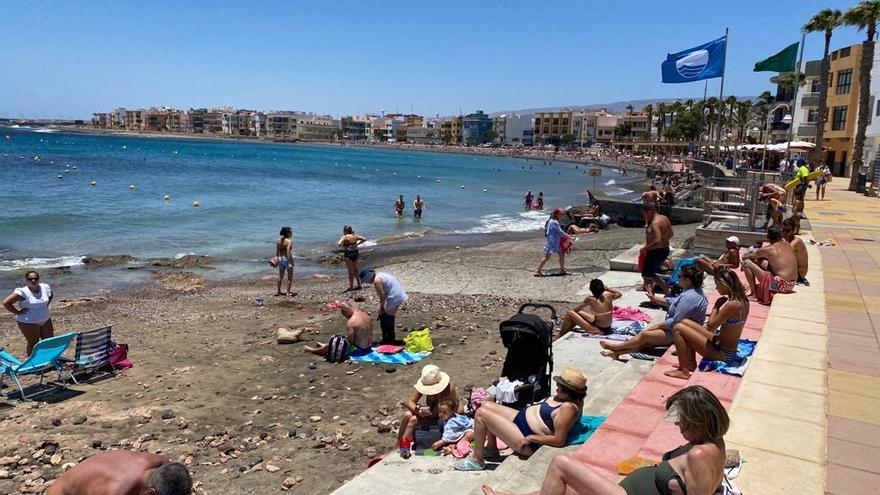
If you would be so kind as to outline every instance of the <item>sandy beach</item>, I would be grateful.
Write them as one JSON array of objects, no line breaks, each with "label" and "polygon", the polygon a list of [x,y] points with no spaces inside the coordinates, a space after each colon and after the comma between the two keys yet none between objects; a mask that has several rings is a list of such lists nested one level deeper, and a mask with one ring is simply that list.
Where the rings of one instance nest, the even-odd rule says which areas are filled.
[{"label": "sandy beach", "polygon": [[[0,401],[0,424],[8,433],[0,443],[0,493],[40,492],[66,468],[102,450],[122,448],[163,453],[188,465],[201,493],[266,493],[280,491],[286,479],[292,493],[328,493],[367,467],[368,459],[393,449],[402,401],[416,379],[421,365],[391,366],[328,363],[302,352],[303,343],[276,345],[273,331],[281,324],[304,330],[303,340],[325,340],[345,327],[342,316],[323,307],[347,286],[345,276],[334,269],[296,281],[295,299],[268,297],[264,307],[256,307],[254,299],[275,289],[270,270],[248,279],[202,284],[184,267],[162,267],[164,287],[114,292],[87,300],[64,301],[61,294],[52,306],[56,332],[82,330],[112,323],[114,339],[128,344],[134,368],[113,377],[48,395],[47,402]],[[471,384],[487,385],[498,376],[505,352],[498,337],[498,323],[515,313],[520,303],[530,301],[551,302],[559,312],[584,296],[577,294],[595,274],[607,269],[608,259],[642,240],[643,230],[612,227],[606,232],[580,237],[566,264],[575,274],[568,277],[532,277],[544,242],[540,234],[477,245],[437,246],[424,239],[400,242],[373,252],[366,262],[398,275],[412,295],[398,319],[398,334],[427,324],[432,330],[435,352],[421,364],[433,363],[448,371],[460,390]],[[10,317],[5,319],[0,334],[13,355],[22,355],[25,344]],[[377,298],[371,289],[353,293],[365,309],[374,314]],[[694,229],[677,226],[675,246],[687,246]],[[546,271],[558,269],[552,259]]]}]

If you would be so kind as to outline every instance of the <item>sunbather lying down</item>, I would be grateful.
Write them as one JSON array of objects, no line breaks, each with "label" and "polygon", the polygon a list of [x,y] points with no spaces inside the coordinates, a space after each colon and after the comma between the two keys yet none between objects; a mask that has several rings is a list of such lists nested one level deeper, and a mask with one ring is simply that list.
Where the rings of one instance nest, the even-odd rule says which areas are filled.
[{"label": "sunbather lying down", "polygon": [[46,493],[50,495],[96,495],[121,494],[182,495],[190,495],[192,488],[192,480],[186,467],[180,463],[173,462],[167,457],[150,453],[122,451],[109,451],[97,455],[82,462],[65,473],[53,483]]}]

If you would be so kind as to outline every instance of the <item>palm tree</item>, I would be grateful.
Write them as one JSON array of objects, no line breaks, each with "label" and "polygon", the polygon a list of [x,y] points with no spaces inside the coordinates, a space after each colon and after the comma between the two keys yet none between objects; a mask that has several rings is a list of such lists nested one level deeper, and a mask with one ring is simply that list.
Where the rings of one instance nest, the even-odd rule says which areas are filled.
[{"label": "palm tree", "polygon": [[737,102],[732,122],[734,122],[739,129],[738,136],[738,141],[743,142],[746,136],[748,124],[752,118],[753,112],[753,106],[751,100],[748,100]]},{"label": "palm tree", "polygon": [[666,122],[666,114],[669,109],[665,103],[662,102],[658,104],[657,109],[658,118],[657,121],[658,132],[657,137],[657,142],[660,142]]},{"label": "palm tree", "polygon": [[760,135],[760,143],[764,144],[765,142],[764,134],[769,116],[770,106],[773,101],[773,95],[768,91],[763,91],[759,97],[755,105],[755,112],[758,116],[761,122]]},{"label": "palm tree", "polygon": [[824,136],[824,128],[827,117],[827,106],[829,67],[829,57],[830,43],[833,30],[841,25],[842,19],[842,11],[835,9],[823,9],[812,17],[802,28],[806,33],[824,32],[825,38],[823,57],[820,72],[820,89],[816,129],[815,147],[810,156],[810,161],[816,162],[820,159]]},{"label": "palm tree", "polygon": [[647,140],[649,143],[652,139],[652,119],[654,111],[653,105],[649,104],[642,108],[642,112],[647,115]]},{"label": "palm tree", "polygon": [[727,117],[726,121],[727,125],[733,125],[733,115],[738,101],[735,96],[728,96],[725,100],[725,104],[727,108]]},{"label": "palm tree", "polygon": [[866,39],[863,43],[860,63],[859,86],[860,84],[857,130],[854,142],[852,158],[852,167],[849,187],[851,191],[856,189],[857,181],[863,165],[863,155],[866,129],[871,119],[870,100],[871,71],[873,66],[874,48],[874,38],[880,18],[880,0],[866,0],[851,8],[843,15],[843,22],[849,26],[856,26],[859,31],[866,30]]}]

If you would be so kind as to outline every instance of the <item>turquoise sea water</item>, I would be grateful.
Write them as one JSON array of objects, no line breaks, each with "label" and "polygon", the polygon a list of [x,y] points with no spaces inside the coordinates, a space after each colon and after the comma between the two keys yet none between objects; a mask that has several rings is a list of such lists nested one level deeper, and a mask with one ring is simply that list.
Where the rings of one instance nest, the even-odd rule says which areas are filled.
[{"label": "turquoise sea water", "polygon": [[[145,137],[107,136],[1,128],[0,134],[10,137],[0,141],[0,196],[5,212],[0,218],[0,271],[17,270],[24,266],[46,267],[77,264],[82,256],[129,255],[139,258],[166,258],[187,254],[205,254],[235,261],[257,261],[270,256],[281,225],[293,226],[295,255],[308,257],[332,250],[344,224],[352,224],[358,232],[372,240],[449,233],[486,233],[540,229],[547,213],[522,211],[525,190],[544,191],[546,207],[584,204],[586,188],[593,186],[582,165],[558,162],[546,167],[541,161],[395,150]],[[606,168],[598,186],[624,193],[626,185],[616,173]],[[428,205],[420,222],[412,220],[411,202],[420,193]],[[408,206],[406,218],[396,219],[392,210],[393,200],[402,193]]]}]

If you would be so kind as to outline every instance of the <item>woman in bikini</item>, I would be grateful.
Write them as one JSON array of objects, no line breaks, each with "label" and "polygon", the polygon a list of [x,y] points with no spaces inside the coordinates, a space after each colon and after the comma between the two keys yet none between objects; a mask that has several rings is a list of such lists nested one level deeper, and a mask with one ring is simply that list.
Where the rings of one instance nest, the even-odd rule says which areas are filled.
[{"label": "woman in bikini", "polygon": [[[340,239],[337,245],[343,249],[343,254],[348,274],[349,284],[347,291],[358,290],[362,289],[358,272],[359,245],[367,241],[367,239],[355,233],[350,225],[345,225],[343,229],[343,235]],[[357,286],[353,285],[355,280],[357,281]]]},{"label": "woman in bikini", "polygon": [[664,372],[666,376],[683,379],[688,379],[697,366],[695,352],[707,358],[731,364],[738,362],[737,346],[749,313],[749,301],[737,275],[728,267],[722,266],[715,270],[714,278],[718,292],[722,295],[716,302],[705,327],[689,319],[684,319],[673,327],[673,341],[676,348],[679,364],[677,368]]},{"label": "woman in bikini", "polygon": [[[592,295],[588,297],[579,305],[567,312],[556,338],[560,338],[577,326],[587,333],[607,335],[611,334],[611,327],[613,316],[614,300],[619,299],[622,295],[619,291],[606,288],[600,279],[592,279],[589,288]],[[588,307],[590,312],[583,311]]]},{"label": "woman in bikini", "polygon": [[[674,423],[679,427],[681,434],[688,443],[665,454],[659,464],[638,469],[617,483],[605,477],[588,465],[570,455],[558,455],[554,457],[547,470],[541,489],[531,495],[563,495],[570,493],[581,495],[669,495],[674,494],[709,495],[715,492],[723,480],[726,448],[723,436],[728,430],[730,421],[727,413],[715,395],[704,387],[698,385],[684,388],[666,399],[666,420]],[[504,495],[483,484],[482,491],[487,495]]]},{"label": "woman in bikini", "polygon": [[[478,409],[474,418],[474,455],[456,463],[454,469],[462,471],[479,471],[485,469],[485,457],[498,458],[497,439],[501,439],[517,453],[527,457],[531,455],[542,445],[561,447],[565,445],[567,435],[572,426],[580,420],[584,400],[587,390],[587,378],[583,371],[570,365],[554,378],[558,385],[555,395],[541,402],[518,410],[493,402],[486,402]],[[490,447],[484,448],[487,443]]]}]

